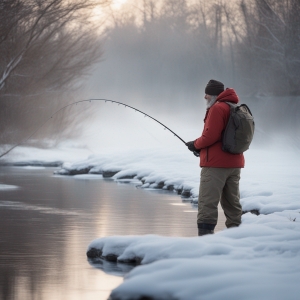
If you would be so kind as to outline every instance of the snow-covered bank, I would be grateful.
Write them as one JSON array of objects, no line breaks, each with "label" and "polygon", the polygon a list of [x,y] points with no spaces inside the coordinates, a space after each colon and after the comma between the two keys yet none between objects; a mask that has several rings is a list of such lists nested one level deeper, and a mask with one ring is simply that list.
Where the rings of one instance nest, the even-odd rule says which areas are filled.
[{"label": "snow-covered bank", "polygon": [[143,264],[134,269],[125,277],[125,281],[111,293],[111,299],[115,300],[140,299],[144,296],[147,299],[231,299],[299,299],[300,288],[298,283],[300,274],[300,267],[299,263],[300,255],[300,210],[296,210],[257,216],[250,213],[243,215],[243,224],[238,228],[225,230],[214,235],[210,235],[199,238],[179,238],[156,236],[137,236],[107,237],[96,240],[91,243],[88,250],[97,249],[103,257],[117,258],[119,262],[132,262],[137,261]]},{"label": "snow-covered bank", "polygon": [[[178,149],[166,152],[166,149],[136,150],[121,152],[104,152],[98,155],[91,156],[87,159],[73,163],[65,163],[57,173],[61,175],[90,174],[101,174],[105,177],[112,177],[116,180],[127,178],[135,178],[140,180],[142,188],[158,188],[174,190],[186,197],[190,197],[193,202],[197,203],[197,199],[199,190],[199,177],[200,169],[198,163],[198,159],[185,149]],[[242,171],[242,178],[240,183],[241,193],[241,201],[244,211],[249,211],[256,210],[264,214],[292,209],[300,209],[300,204],[299,200],[300,190],[299,180],[300,174],[300,161],[298,157],[298,153],[286,151],[282,157],[283,153],[279,151],[270,152],[265,150],[253,150],[245,153],[246,159],[246,166]]]},{"label": "snow-covered bank", "polygon": [[[196,203],[199,191],[199,159],[181,145],[181,147],[168,149],[164,148],[146,149],[134,149],[123,151],[119,149],[106,149],[97,154],[90,154],[90,150],[67,146],[52,150],[21,147],[16,148],[12,154],[3,158],[2,163],[8,163],[25,166],[32,165],[45,165],[60,161],[64,162],[61,168],[55,173],[59,175],[100,174],[105,178],[111,177],[115,180],[121,180],[132,178],[141,181],[141,188],[159,188],[175,191],[185,197],[189,197],[192,202]],[[270,150],[264,150],[252,149],[245,153],[246,159],[246,166],[242,171],[240,186],[241,194],[241,201],[244,211],[257,211],[263,214],[283,211],[300,209],[300,203],[299,199],[300,191],[299,179],[300,175],[300,167],[299,152],[286,149],[283,151],[274,147]]]},{"label": "snow-covered bank", "polygon": [[[80,160],[89,156],[92,152],[88,149],[80,148],[77,146],[70,143],[65,143],[67,144],[57,146],[56,148],[40,148],[20,146],[17,147],[7,154],[0,159],[0,165],[17,166],[24,167],[28,166],[43,167],[57,167],[62,165],[66,161],[70,162],[74,162]],[[4,153],[4,152],[12,147],[11,145],[8,145],[0,147],[0,153]]]},{"label": "snow-covered bank", "polygon": [[[124,282],[110,294],[112,299],[154,299],[231,299],[298,299],[300,290],[298,282],[300,271],[299,263],[300,259],[300,187],[299,183],[300,167],[299,152],[274,150],[269,151],[253,149],[246,153],[246,167],[242,170],[241,187],[241,202],[245,211],[258,210],[262,214],[258,216],[248,213],[243,216],[243,224],[238,228],[225,230],[214,235],[190,238],[173,238],[158,236],[125,236],[100,238],[90,244],[88,250],[95,249],[89,253],[121,262],[136,262],[142,264],[128,274]],[[84,159],[88,155],[82,155],[75,163],[70,152],[65,152],[63,160],[64,164],[57,174],[81,174],[74,178],[96,178],[98,173],[99,178],[113,176],[114,181],[130,178],[138,179],[144,188],[161,188],[183,192],[186,196],[191,195],[191,200],[197,201],[200,169],[198,165],[198,158],[194,157],[184,146],[177,149],[133,149],[129,151],[105,151]],[[42,152],[28,150],[35,159],[42,161]],[[25,154],[19,156],[25,161],[29,161]]]},{"label": "snow-covered bank", "polygon": [[242,218],[242,225],[238,228],[226,229],[214,235],[209,235],[199,238],[179,238],[158,236],[154,235],[138,236],[124,236],[106,237],[94,240],[88,247],[88,252],[92,253],[91,249],[98,249],[99,258],[106,258],[120,262],[137,262],[143,264],[148,264],[158,260],[178,258],[198,258],[206,256],[231,256],[240,259],[253,259],[280,255],[281,256],[290,258],[296,256],[300,259],[300,210],[288,211],[266,215],[261,215],[257,216],[250,213],[244,214]]},{"label": "snow-covered bank", "polygon": [[[125,282],[111,292],[111,300],[144,299],[180,299],[184,300],[199,299],[298,299],[300,290],[298,283],[300,272],[299,262],[300,256],[300,187],[299,183],[300,161],[296,152],[290,151],[281,152],[260,150],[251,150],[246,155],[246,168],[242,170],[241,189],[241,200],[244,211],[257,210],[262,214],[258,216],[248,213],[243,216],[242,225],[238,228],[225,230],[214,235],[191,238],[173,238],[158,236],[140,236],[106,237],[95,240],[88,246],[88,255],[121,262],[134,262],[143,265],[133,269],[125,278]],[[145,156],[135,154],[136,161],[129,155],[114,157],[91,158],[87,161],[65,166],[64,170],[70,170],[87,166],[91,173],[96,170],[100,173],[109,170],[120,171],[114,175],[114,179],[132,177],[142,180],[144,187],[156,187],[167,188],[172,186],[176,189],[190,191],[194,200],[198,194],[199,171],[197,159],[184,153],[166,153],[158,152],[154,154],[144,153]]]},{"label": "snow-covered bank", "polygon": [[56,174],[63,175],[88,174],[101,174],[105,178],[111,177],[116,180],[120,180],[128,178],[135,178],[140,180],[142,184],[142,188],[161,188],[175,191],[186,196],[194,195],[195,198],[198,192],[199,172],[198,159],[184,148],[185,151],[172,151],[166,152],[166,149],[136,150],[127,151],[122,153],[118,152],[117,153],[105,152],[94,156],[90,156],[88,159],[74,163],[65,163],[60,170],[57,171]]},{"label": "snow-covered bank", "polygon": [[20,188],[17,186],[13,185],[1,184],[0,182],[0,191],[11,190]]}]

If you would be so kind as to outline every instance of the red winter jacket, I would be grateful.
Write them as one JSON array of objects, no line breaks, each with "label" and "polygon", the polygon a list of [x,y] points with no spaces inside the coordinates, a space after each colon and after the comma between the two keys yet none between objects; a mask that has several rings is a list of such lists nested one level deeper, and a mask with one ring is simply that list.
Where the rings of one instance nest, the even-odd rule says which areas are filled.
[{"label": "red winter jacket", "polygon": [[227,125],[230,113],[229,105],[223,102],[229,102],[238,103],[239,100],[237,95],[233,88],[228,88],[218,96],[215,104],[207,110],[204,121],[204,128],[202,134],[202,136],[195,140],[194,145],[197,149],[201,149],[200,154],[200,166],[203,167],[232,168],[243,168],[245,163],[243,154],[231,154],[222,150],[222,133]]}]

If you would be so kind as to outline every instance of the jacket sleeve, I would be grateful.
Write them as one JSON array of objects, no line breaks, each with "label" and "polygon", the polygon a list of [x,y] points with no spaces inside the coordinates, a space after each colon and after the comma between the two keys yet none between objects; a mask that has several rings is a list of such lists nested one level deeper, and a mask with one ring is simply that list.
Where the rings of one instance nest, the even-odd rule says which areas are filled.
[{"label": "jacket sleeve", "polygon": [[222,133],[225,128],[226,124],[226,113],[221,106],[217,105],[213,105],[210,109],[207,116],[202,134],[202,136],[195,140],[194,145],[197,149],[201,149],[206,148],[214,144],[222,139]]}]

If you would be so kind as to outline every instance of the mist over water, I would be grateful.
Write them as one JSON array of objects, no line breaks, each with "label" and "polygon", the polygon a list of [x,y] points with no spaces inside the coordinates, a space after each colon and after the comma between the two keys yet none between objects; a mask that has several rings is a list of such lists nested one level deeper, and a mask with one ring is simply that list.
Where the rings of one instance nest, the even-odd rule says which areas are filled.
[{"label": "mist over water", "polygon": [[[33,131],[55,110],[52,104],[58,103],[58,108],[68,103],[91,98],[105,98],[125,103],[145,112],[169,127],[187,142],[198,138],[202,133],[205,110],[204,89],[210,79],[221,80],[225,86],[234,88],[239,96],[241,102],[249,106],[255,118],[256,130],[252,147],[269,147],[270,151],[290,148],[300,151],[300,65],[300,41],[300,8],[296,8],[297,0],[269,1],[272,11],[262,5],[266,1],[234,1],[239,6],[232,6],[233,1],[222,1],[225,5],[220,5],[220,1],[195,1],[200,5],[191,7],[183,0],[163,0],[165,6],[154,8],[156,1],[147,0],[138,2],[142,4],[139,19],[143,20],[137,24],[133,13],[116,20],[115,26],[107,30],[102,61],[96,64],[90,77],[85,81],[77,94],[67,95],[62,102],[57,96],[59,89],[53,94],[45,93],[54,89],[51,80],[44,91],[35,79],[40,75],[35,70],[41,71],[39,60],[35,60],[36,67],[16,69],[16,74],[35,74],[34,78],[29,78],[38,86],[37,91],[45,94],[45,99],[41,103],[39,96],[34,95],[32,104],[25,98],[24,89],[28,87],[27,79],[20,85],[14,76],[10,88],[19,95],[19,102],[9,102],[13,109],[17,107],[19,113],[9,117],[15,131],[9,130],[3,121],[4,133],[18,137],[14,139],[3,139],[4,141],[19,140]],[[133,110],[114,104],[95,101],[91,103],[87,102],[75,106],[63,112],[67,118],[60,115],[46,126],[56,140],[66,140],[63,130],[67,124],[72,136],[76,136],[78,144],[83,145],[89,149],[92,154],[101,154],[101,150],[124,151],[130,149],[145,149],[161,147],[167,152],[180,148],[187,155],[192,155],[181,141],[170,132],[154,121]],[[81,194],[86,186],[82,183],[71,186],[70,191],[80,197],[79,202],[86,197]],[[33,126],[25,132],[16,133],[23,125],[15,115],[24,117]],[[66,224],[75,230],[78,225],[77,216],[70,215],[71,222]],[[90,68],[94,59],[91,51],[91,57],[85,68],[79,67],[78,75]],[[70,240],[77,235],[69,237],[68,231],[61,233],[60,247],[64,246],[66,235]],[[56,53],[67,53],[54,47],[49,53],[49,59]],[[96,48],[99,41],[92,34],[88,39]],[[55,239],[60,229],[57,222],[53,224]],[[54,197],[59,209],[62,202],[59,195]],[[54,187],[50,192],[64,193],[64,188],[58,189]],[[74,262],[62,248],[70,266]],[[86,242],[92,239],[91,235],[82,234]],[[287,12],[288,3],[295,5],[291,12]],[[26,115],[20,104],[29,105]],[[57,82],[66,75],[56,76],[52,76]],[[80,50],[82,61],[86,62],[86,55]],[[0,97],[6,97],[7,90],[1,90]],[[73,195],[67,197],[66,203],[72,203]],[[286,27],[277,22],[284,17]],[[40,236],[45,240],[50,236],[41,232]],[[75,239],[76,243],[83,248],[82,240]],[[19,223],[14,222],[13,230],[18,230]],[[44,261],[39,261],[42,267],[48,269]],[[88,219],[85,224],[87,228],[92,228]],[[9,115],[7,110],[2,109],[3,115]],[[177,211],[173,219],[179,221]],[[40,278],[39,273],[34,273],[33,277]],[[42,217],[33,222],[43,222]],[[131,232],[119,231],[123,234],[132,234]],[[238,28],[236,35],[231,28]],[[37,107],[44,114],[37,114]],[[65,39],[61,37],[62,45],[65,45]],[[54,266],[60,266],[58,258]],[[1,280],[7,280],[4,272]],[[200,159],[194,157],[196,165]],[[16,92],[15,86],[22,86]],[[293,164],[289,158],[286,164]],[[27,270],[26,259],[23,268]],[[49,246],[54,245],[49,238]],[[57,220],[63,217],[58,213]],[[257,11],[253,4],[259,5]],[[60,177],[52,180],[62,181]],[[100,237],[101,231],[94,235]],[[43,228],[35,227],[38,232]],[[116,205],[110,211],[115,212]],[[9,278],[15,278],[14,272]],[[240,5],[245,4],[245,11]],[[31,186],[36,186],[36,179]],[[136,231],[136,224],[131,225]],[[86,47],[88,53],[92,48]],[[25,196],[21,190],[20,197]],[[61,72],[61,64],[57,70]],[[33,218],[37,212],[33,210]],[[28,222],[27,226],[35,226]],[[27,73],[19,72],[26,69]],[[70,70],[71,77],[75,74]],[[89,264],[84,260],[84,266]],[[121,222],[120,230],[124,227]],[[35,204],[31,208],[39,207]],[[31,244],[24,241],[27,246]],[[51,131],[51,126],[56,127]]]},{"label": "mist over water", "polygon": [[[81,7],[77,18],[71,20],[77,24],[75,28],[64,22],[64,13],[60,21],[68,28],[61,27],[56,22],[54,27],[43,18],[39,19],[32,9],[32,14],[20,18],[26,23],[35,24],[35,18],[42,20],[53,29],[45,41],[42,34],[25,52],[14,68],[10,69],[10,61],[16,59],[31,35],[38,28],[32,27],[25,35],[23,23],[14,22],[14,18],[4,18],[3,39],[0,51],[3,55],[0,64],[1,74],[10,74],[0,83],[1,121],[4,129],[0,138],[2,144],[16,143],[26,138],[37,129],[41,129],[34,137],[37,141],[45,138],[61,140],[77,136],[83,144],[88,141],[101,147],[128,147],[136,145],[147,147],[158,144],[174,145],[178,143],[169,133],[163,134],[153,121],[149,123],[121,108],[107,109],[103,104],[81,105],[64,110],[42,128],[43,122],[54,112],[65,105],[86,98],[106,98],[126,103],[144,111],[168,126],[186,140],[196,139],[201,133],[205,111],[204,90],[209,79],[221,80],[226,86],[234,88],[243,103],[247,103],[253,112],[261,141],[274,134],[276,140],[279,133],[299,145],[300,49],[300,8],[298,0],[269,1],[243,0],[220,1],[186,0],[128,0],[124,6],[111,9],[103,2],[100,10],[107,11],[98,18],[90,16],[86,7]],[[19,15],[10,5],[1,7],[3,15]],[[77,12],[77,0],[69,3]],[[92,72],[90,77],[83,78],[88,72]],[[87,27],[82,28],[81,23],[86,23]]]},{"label": "mist over water", "polygon": [[[104,59],[96,66],[92,75],[85,84],[87,88],[87,98],[105,98],[122,102],[135,107],[154,117],[174,131],[186,141],[194,140],[200,136],[202,132],[205,109],[204,90],[207,83],[212,78],[222,81],[226,87],[233,87],[239,96],[241,103],[246,103],[253,113],[256,125],[256,131],[253,146],[260,147],[275,143],[283,145],[288,144],[296,149],[300,147],[299,127],[300,105],[299,96],[270,95],[262,93],[260,88],[251,87],[253,92],[250,96],[247,90],[248,79],[242,76],[238,78],[232,72],[230,59],[224,53],[222,65],[213,52],[206,51],[211,46],[206,39],[186,31],[183,25],[176,24],[175,31],[166,19],[164,23],[159,21],[147,24],[143,28],[139,28],[130,23],[121,25],[111,30],[106,41]],[[83,141],[94,147],[128,148],[133,147],[182,147],[181,142],[169,132],[155,122],[132,110],[114,104],[92,103],[94,114],[86,124]]]}]

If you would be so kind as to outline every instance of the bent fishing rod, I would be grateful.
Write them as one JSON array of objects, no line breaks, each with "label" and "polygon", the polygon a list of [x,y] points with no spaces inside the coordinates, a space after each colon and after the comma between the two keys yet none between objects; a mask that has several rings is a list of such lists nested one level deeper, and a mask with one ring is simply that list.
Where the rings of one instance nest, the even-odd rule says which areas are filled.
[{"label": "bent fishing rod", "polygon": [[[142,114],[146,117],[148,117],[158,123],[173,134],[175,136],[186,145],[186,142],[178,135],[168,127],[156,119],[142,111],[136,108],[124,103],[112,100],[106,99],[85,99],[87,100],[82,100],[71,103],[61,108],[54,113],[36,130],[31,134],[23,141],[15,145],[0,155],[0,158],[4,156],[10,152],[15,148],[25,143],[33,136],[48,122],[57,114],[61,111],[71,106],[79,104],[79,103],[97,101],[103,101],[112,103],[124,106],[125,108],[127,107],[133,110]],[[194,151],[194,155],[199,157],[199,153],[198,156],[196,151],[196,154]]]}]

